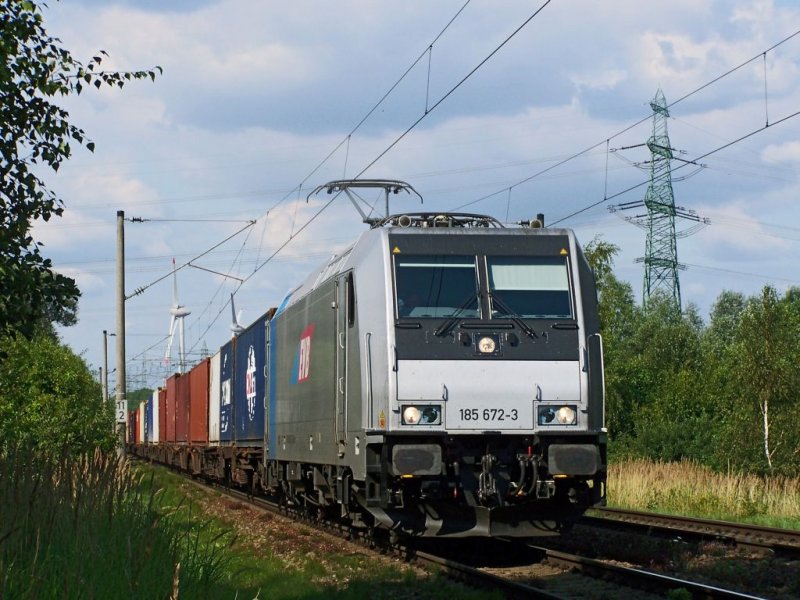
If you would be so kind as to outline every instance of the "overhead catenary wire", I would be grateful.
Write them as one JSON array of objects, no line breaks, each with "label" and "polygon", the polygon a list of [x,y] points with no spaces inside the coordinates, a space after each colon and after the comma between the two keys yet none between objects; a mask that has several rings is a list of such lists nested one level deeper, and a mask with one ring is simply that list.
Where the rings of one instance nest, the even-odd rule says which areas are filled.
[{"label": "overhead catenary wire", "polygon": [[[546,0],[528,17],[484,58],[442,96],[415,121],[375,158],[357,173],[356,179],[373,166],[403,139],[432,112],[437,108],[469,79],[535,18],[553,0]],[[290,243],[308,226],[334,202],[341,192],[333,196],[330,200],[295,232],[290,235],[287,240],[259,265],[237,287],[234,294],[253,276],[265,266],[284,248]],[[377,108],[385,100],[386,94],[379,102],[338,145],[295,189],[301,189],[303,185],[313,173],[317,171],[349,138]],[[200,337],[204,336],[227,307],[231,300],[227,300],[220,309],[217,315]],[[437,40],[469,3],[467,1],[439,34]],[[408,70],[395,85],[392,89],[407,75]],[[414,64],[418,62],[425,55],[424,51]]]},{"label": "overhead catenary wire", "polygon": [[547,0],[540,6],[482,60],[460,80],[453,86],[436,102],[428,109],[375,158],[362,169],[355,177],[358,178],[373,166],[413,130],[430,114],[469,79],[512,39],[530,23],[534,18],[538,16],[545,7],[550,4],[552,0]]},{"label": "overhead catenary wire", "polygon": [[[450,27],[472,1],[467,0],[428,45],[403,73],[397,80],[369,110],[333,149],[306,174],[299,184],[290,190],[268,210],[266,214],[287,200],[295,191],[299,194],[305,184],[346,144],[346,153],[344,169],[346,173],[350,150],[350,144],[352,137],[386,100]],[[263,245],[263,235],[260,243]]]},{"label": "overhead catenary wire", "polygon": [[[265,218],[296,191],[300,191],[305,183],[334,156],[346,142],[349,156],[349,146],[352,136],[382,104],[448,29],[469,4],[472,0],[467,0],[427,47],[395,83],[338,144],[305,176],[297,186],[289,191],[266,211],[263,216]],[[335,200],[335,196],[294,233],[294,223],[292,224],[292,232],[285,242],[262,263],[256,265],[252,273],[242,280],[236,288],[234,293],[256,273],[267,264],[301,232],[309,225]],[[227,300],[208,326],[199,339],[203,338],[229,304],[231,300]],[[134,295],[141,292],[169,276],[167,275],[136,291]],[[263,243],[264,228],[258,254]],[[190,263],[185,263],[181,268],[186,266]],[[194,349],[195,343],[190,349]]]},{"label": "overhead catenary wire", "polygon": [[256,221],[247,222],[249,223],[210,248],[195,256],[190,260],[166,274],[147,284],[138,288],[131,294],[125,297],[126,301],[142,293],[153,286],[167,278],[174,273],[186,267],[194,260],[196,260],[208,254],[231,239],[237,236],[254,225]]}]

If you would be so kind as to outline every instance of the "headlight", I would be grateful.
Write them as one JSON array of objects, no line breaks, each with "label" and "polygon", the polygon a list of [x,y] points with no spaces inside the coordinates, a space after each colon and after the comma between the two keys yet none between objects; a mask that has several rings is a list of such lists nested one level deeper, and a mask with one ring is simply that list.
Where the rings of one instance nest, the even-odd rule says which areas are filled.
[{"label": "headlight", "polygon": [[409,424],[413,425],[418,424],[421,416],[421,411],[415,406],[409,406],[404,409],[402,414],[403,418],[403,424]]},{"label": "headlight", "polygon": [[564,406],[559,408],[555,416],[558,423],[563,425],[574,424],[576,420],[576,413],[574,409],[568,406]]},{"label": "headlight", "polygon": [[492,337],[486,336],[481,338],[478,342],[477,346],[480,353],[486,354],[490,354],[495,352],[496,348],[496,342]]},{"label": "headlight", "polygon": [[538,407],[537,416],[537,421],[538,425],[573,425],[577,423],[577,406],[570,406],[547,405]]},{"label": "headlight", "polygon": [[401,412],[402,424],[407,425],[440,425],[442,421],[442,411],[440,406],[436,405],[408,405],[403,407]]}]

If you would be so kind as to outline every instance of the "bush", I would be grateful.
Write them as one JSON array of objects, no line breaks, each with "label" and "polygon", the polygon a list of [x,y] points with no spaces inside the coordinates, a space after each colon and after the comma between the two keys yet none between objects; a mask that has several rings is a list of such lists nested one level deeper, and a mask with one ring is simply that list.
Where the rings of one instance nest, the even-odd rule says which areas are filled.
[{"label": "bush", "polygon": [[18,445],[56,456],[65,449],[76,454],[91,452],[96,448],[111,450],[116,442],[112,406],[103,404],[100,385],[94,378],[83,359],[50,335],[40,334],[30,341],[22,338],[2,340],[0,347],[7,355],[0,363],[0,449]]}]

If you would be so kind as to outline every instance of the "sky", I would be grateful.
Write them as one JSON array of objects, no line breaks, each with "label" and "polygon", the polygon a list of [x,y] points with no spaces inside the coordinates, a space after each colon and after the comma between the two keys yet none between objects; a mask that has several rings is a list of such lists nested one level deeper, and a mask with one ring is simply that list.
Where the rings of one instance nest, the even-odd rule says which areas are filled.
[{"label": "sky", "polygon": [[[588,0],[460,0],[237,2],[230,0],[63,0],[44,9],[45,27],[84,63],[101,49],[110,54],[103,66],[120,70],[164,68],[155,81],[135,81],[120,89],[87,90],[62,102],[74,122],[97,144],[94,154],[79,148],[57,174],[45,173],[45,180],[66,203],[63,218],[35,225],[34,235],[60,272],[75,278],[81,290],[78,325],[58,330],[64,340],[95,369],[102,365],[103,330],[115,331],[116,213],[143,221],[125,221],[127,387],[157,386],[177,362],[177,337],[169,364],[164,364],[172,300],[172,259],[181,268],[177,274],[179,300],[192,312],[184,321],[188,361],[218,349],[230,336],[232,291],[244,325],[255,320],[334,253],[348,246],[366,226],[347,199],[308,194],[328,180],[358,177],[407,180],[425,200],[402,194],[392,198],[391,213],[457,210],[489,214],[508,224],[543,213],[547,223],[573,228],[584,245],[596,237],[619,246],[614,269],[641,301],[646,231],[625,219],[643,211],[609,211],[609,206],[644,199],[649,151],[643,145],[653,131],[651,101],[661,88],[669,105],[668,133],[677,158],[673,165],[675,203],[711,222],[677,241],[683,306],[694,304],[705,319],[723,289],[753,295],[769,284],[781,291],[800,283],[799,256],[800,74],[800,6],[792,0],[617,0],[611,3]],[[383,201],[369,192],[363,199],[381,214]],[[115,337],[109,338],[109,364],[113,370]],[[678,220],[679,232],[696,224]]]}]

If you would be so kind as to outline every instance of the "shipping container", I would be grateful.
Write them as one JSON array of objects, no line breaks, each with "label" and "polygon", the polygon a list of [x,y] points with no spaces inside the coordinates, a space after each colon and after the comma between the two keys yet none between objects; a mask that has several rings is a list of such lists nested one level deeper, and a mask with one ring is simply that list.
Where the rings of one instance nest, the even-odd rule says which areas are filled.
[{"label": "shipping container", "polygon": [[138,410],[131,410],[130,413],[130,418],[129,422],[130,424],[130,441],[134,444],[138,443],[138,434],[139,430],[138,425]]},{"label": "shipping container", "polygon": [[146,402],[141,400],[137,413],[137,423],[138,427],[137,432],[137,442],[143,444],[146,440],[146,418],[145,414],[146,408]]},{"label": "shipping container", "polygon": [[190,397],[189,430],[189,442],[193,444],[204,445],[208,443],[209,432],[208,425],[209,393],[209,371],[210,359],[205,359],[193,368],[189,374]]},{"label": "shipping container", "polygon": [[167,431],[167,388],[163,387],[158,389],[158,423],[159,421],[158,430],[158,442],[162,443],[166,441]]},{"label": "shipping container", "polygon": [[134,444],[136,440],[136,432],[137,428],[136,419],[136,411],[128,410],[127,412],[126,435],[127,443]]},{"label": "shipping container", "polygon": [[176,410],[177,386],[178,374],[170,376],[167,380],[166,393],[166,433],[164,438],[166,442],[173,443],[176,441]]},{"label": "shipping container", "polygon": [[234,441],[234,406],[232,400],[232,394],[236,340],[235,338],[228,342],[221,348],[220,355],[221,364],[220,369],[219,417],[219,439],[221,443]]},{"label": "shipping container", "polygon": [[189,382],[189,378],[188,374],[178,374],[176,384],[177,393],[176,394],[175,441],[178,443],[188,443],[189,433],[190,391]]},{"label": "shipping container", "polygon": [[154,415],[153,410],[154,405],[153,398],[154,391],[145,402],[145,428],[144,443],[148,444],[152,443],[153,431],[153,419]]},{"label": "shipping container", "polygon": [[235,350],[233,396],[235,431],[235,438],[237,445],[263,445],[264,431],[265,369],[266,315],[263,315],[237,337]]},{"label": "shipping container", "polygon": [[218,443],[220,439],[220,359],[221,353],[218,352],[211,357],[210,363],[209,406],[209,441],[212,445]]},{"label": "shipping container", "polygon": [[150,401],[150,405],[151,409],[150,414],[150,422],[151,424],[149,442],[154,444],[159,442],[159,411],[160,405],[159,401],[160,393],[160,389],[154,389]]}]

